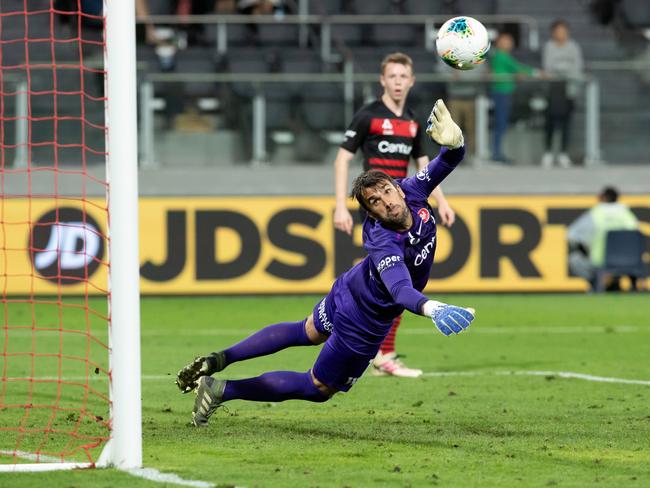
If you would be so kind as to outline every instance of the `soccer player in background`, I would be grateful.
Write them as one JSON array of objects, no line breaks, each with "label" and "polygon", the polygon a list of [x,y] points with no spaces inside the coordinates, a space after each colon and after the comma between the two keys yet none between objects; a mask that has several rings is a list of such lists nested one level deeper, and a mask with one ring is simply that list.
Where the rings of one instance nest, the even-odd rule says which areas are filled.
[{"label": "soccer player in background", "polygon": [[[363,225],[364,246],[369,255],[336,280],[327,296],[314,307],[313,312],[301,321],[270,325],[231,347],[199,357],[179,371],[176,382],[183,393],[198,389],[192,415],[192,423],[198,427],[207,425],[209,417],[224,402],[236,399],[271,402],[298,399],[322,403],[339,391],[347,392],[364,372],[377,353],[395,318],[406,309],[416,314],[430,317],[443,335],[458,334],[468,327],[474,318],[474,311],[428,299],[421,292],[428,281],[436,246],[436,225],[428,199],[431,192],[462,161],[465,151],[462,131],[452,119],[442,100],[437,100],[428,121],[427,133],[443,147],[437,157],[415,176],[395,181],[385,172],[369,170],[356,177],[351,194],[368,212]],[[312,368],[306,372],[280,371],[269,372],[257,377],[239,380],[216,379],[211,376],[232,363],[274,353],[287,347],[315,345],[325,343]]]},{"label": "soccer player in background", "polygon": [[[348,192],[348,180],[349,166],[357,149],[362,148],[364,170],[378,169],[395,178],[403,178],[407,176],[410,157],[415,158],[419,170],[425,169],[430,160],[424,152],[421,127],[414,119],[414,112],[405,105],[408,94],[415,81],[412,59],[407,55],[397,52],[388,55],[382,60],[380,80],[384,92],[380,99],[366,105],[357,112],[345,133],[345,137],[335,159],[335,184],[336,204],[334,218],[334,224],[337,229],[351,235],[353,227],[353,218],[345,203]],[[395,352],[395,337],[402,318],[400,314],[395,319],[393,325],[372,364],[372,373],[379,376],[390,375],[401,377],[419,377],[423,370],[406,367]],[[433,190],[431,195],[436,201],[439,214],[443,225],[450,226],[454,223],[455,215],[448,203],[439,185]],[[363,206],[360,210],[362,222],[365,217]]]}]

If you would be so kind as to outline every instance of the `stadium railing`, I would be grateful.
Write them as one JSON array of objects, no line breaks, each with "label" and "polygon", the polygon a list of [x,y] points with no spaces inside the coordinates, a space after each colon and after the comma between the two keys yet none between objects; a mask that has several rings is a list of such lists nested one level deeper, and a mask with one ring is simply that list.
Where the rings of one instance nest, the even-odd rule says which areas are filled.
[{"label": "stadium railing", "polygon": [[[346,62],[342,73],[148,73],[143,75],[140,84],[140,131],[141,163],[143,167],[150,168],[158,166],[158,161],[155,153],[154,126],[154,85],[180,83],[231,83],[252,84],[254,92],[250,101],[252,108],[252,163],[268,161],[267,142],[267,94],[263,87],[268,84],[325,83],[343,85],[341,102],[344,118],[337,132],[342,133],[344,124],[351,120],[354,109],[355,85],[371,86],[377,83],[377,74],[363,73],[354,73],[353,62]],[[491,82],[498,81],[498,77],[487,74],[479,80],[473,79],[465,81],[448,74],[421,73],[417,75],[418,84],[433,83],[443,84],[451,82],[458,83],[481,83],[485,85],[476,99],[476,146],[474,161],[476,167],[490,160],[489,143],[489,121],[490,99],[484,94],[489,91],[486,86]],[[585,124],[584,143],[584,166],[593,166],[602,163],[600,143],[600,93],[598,81],[590,77],[586,77],[578,81],[583,84]],[[552,78],[544,80],[529,78],[517,82],[541,84],[560,80]],[[426,101],[423,112],[431,102]]]},{"label": "stadium railing", "polygon": [[[138,18],[137,22],[141,24],[190,25],[195,24],[216,26],[216,34],[215,47],[217,54],[222,55],[228,52],[228,30],[230,26],[254,25],[299,26],[297,43],[299,47],[306,47],[309,43],[309,29],[315,27],[319,30],[321,58],[325,61],[331,61],[333,57],[332,48],[333,37],[332,28],[337,26],[370,25],[404,25],[423,28],[422,46],[431,52],[435,52],[435,38],[436,26],[440,26],[448,19],[450,15],[285,15],[280,17],[271,15],[190,15],[186,16],[168,15],[154,15]],[[505,24],[513,24],[521,27],[523,47],[535,51],[539,50],[540,44],[539,28],[537,20],[531,16],[519,15],[494,14],[479,16],[489,30],[495,30],[493,26],[501,26]]]}]

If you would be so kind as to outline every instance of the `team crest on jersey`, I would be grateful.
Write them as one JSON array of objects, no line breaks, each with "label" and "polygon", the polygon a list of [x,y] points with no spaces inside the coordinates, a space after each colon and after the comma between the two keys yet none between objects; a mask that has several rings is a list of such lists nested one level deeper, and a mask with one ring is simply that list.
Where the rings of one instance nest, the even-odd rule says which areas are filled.
[{"label": "team crest on jersey", "polygon": [[425,180],[430,182],[431,180],[429,176],[428,172],[426,168],[424,168],[416,174],[416,178],[421,181],[425,181]]},{"label": "team crest on jersey", "polygon": [[430,218],[430,214],[429,210],[425,208],[420,208],[417,213],[424,223],[428,222]]},{"label": "team crest on jersey", "polygon": [[384,119],[382,126],[383,135],[393,135],[394,133],[393,125],[389,119]]},{"label": "team crest on jersey", "polygon": [[410,121],[409,125],[409,129],[411,136],[411,137],[415,138],[417,134],[418,125],[416,122],[412,121]]}]

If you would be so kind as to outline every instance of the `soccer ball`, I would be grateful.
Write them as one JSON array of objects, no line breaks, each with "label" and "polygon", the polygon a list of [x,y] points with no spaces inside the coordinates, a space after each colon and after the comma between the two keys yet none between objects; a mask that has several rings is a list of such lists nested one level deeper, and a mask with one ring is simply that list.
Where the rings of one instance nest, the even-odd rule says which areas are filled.
[{"label": "soccer ball", "polygon": [[471,17],[465,16],[451,18],[444,23],[438,32],[436,40],[437,51],[444,62],[453,68],[461,70],[469,70],[484,62],[488,51],[490,47],[490,43],[487,31],[481,22]]}]

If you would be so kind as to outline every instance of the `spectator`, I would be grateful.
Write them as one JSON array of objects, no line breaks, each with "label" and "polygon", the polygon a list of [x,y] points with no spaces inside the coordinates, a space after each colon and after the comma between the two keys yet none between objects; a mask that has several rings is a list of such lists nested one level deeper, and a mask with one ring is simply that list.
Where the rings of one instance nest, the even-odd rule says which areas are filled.
[{"label": "spectator", "polygon": [[543,50],[542,67],[545,72],[552,76],[560,78],[549,83],[549,93],[545,127],[545,152],[542,158],[541,165],[546,168],[552,167],[554,162],[553,143],[553,135],[559,128],[561,135],[561,148],[556,161],[560,167],[567,168],[571,166],[572,162],[568,154],[571,117],[574,110],[575,100],[580,88],[579,80],[583,72],[583,59],[580,47],[570,36],[568,25],[564,20],[557,20],[551,26],[551,39],[546,42]]},{"label": "spectator", "polygon": [[492,154],[493,161],[503,164],[508,164],[512,162],[502,153],[502,140],[507,130],[511,111],[513,94],[515,89],[515,83],[513,75],[532,75],[539,76],[542,72],[516,60],[511,53],[514,47],[514,38],[509,32],[501,32],[495,42],[495,48],[491,51],[490,64],[494,80],[492,84],[492,94],[494,114],[494,128]]},{"label": "spectator", "polygon": [[274,13],[279,13],[285,9],[283,0],[237,0],[236,6],[238,13],[250,15],[266,15]]},{"label": "spectator", "polygon": [[[237,0],[236,5],[237,13],[244,15],[275,15],[277,19],[281,19],[288,10],[287,5],[284,0]],[[248,43],[255,45],[260,45],[259,34],[259,28],[257,24],[247,24],[248,35]]]},{"label": "spectator", "polygon": [[[570,246],[569,263],[570,270],[576,275],[585,278],[589,283],[592,291],[596,289],[596,275],[595,270],[604,264],[606,235],[609,231],[620,230],[633,230],[639,227],[637,218],[627,206],[618,202],[618,191],[612,187],[606,187],[599,196],[599,203],[584,213],[569,226],[567,237]],[[620,289],[618,278],[612,278],[606,289],[611,291]],[[636,288],[636,281],[632,279],[634,288]]]},{"label": "spectator", "polygon": [[[204,46],[209,44],[205,36],[204,24],[175,24],[163,26],[155,25],[149,20],[149,16],[158,14],[183,16],[192,15],[206,15],[212,13],[220,3],[219,0],[170,0],[156,4],[158,11],[153,11],[148,0],[135,0],[136,18],[144,21],[144,41],[154,48],[161,72],[174,72],[176,68],[176,63],[178,52],[190,46]],[[166,83],[157,88],[157,94],[165,99],[165,117],[164,130],[171,130],[177,128],[176,124],[194,116],[194,112],[186,107],[185,87],[183,83]]]},{"label": "spectator", "polygon": [[[207,15],[213,13],[218,10],[227,12],[219,0],[169,0],[162,3],[157,7],[163,11],[155,12],[156,14],[184,16],[193,15]],[[206,46],[210,45],[210,41],[206,40],[205,27],[203,24],[195,24],[174,24],[171,29],[175,32],[173,37],[182,38],[182,44]],[[155,26],[150,22],[145,22],[145,39],[148,44],[157,45],[161,42],[160,35],[156,33]],[[136,12],[136,16],[140,19],[145,19],[151,14],[151,10],[148,0],[135,0]]]}]

